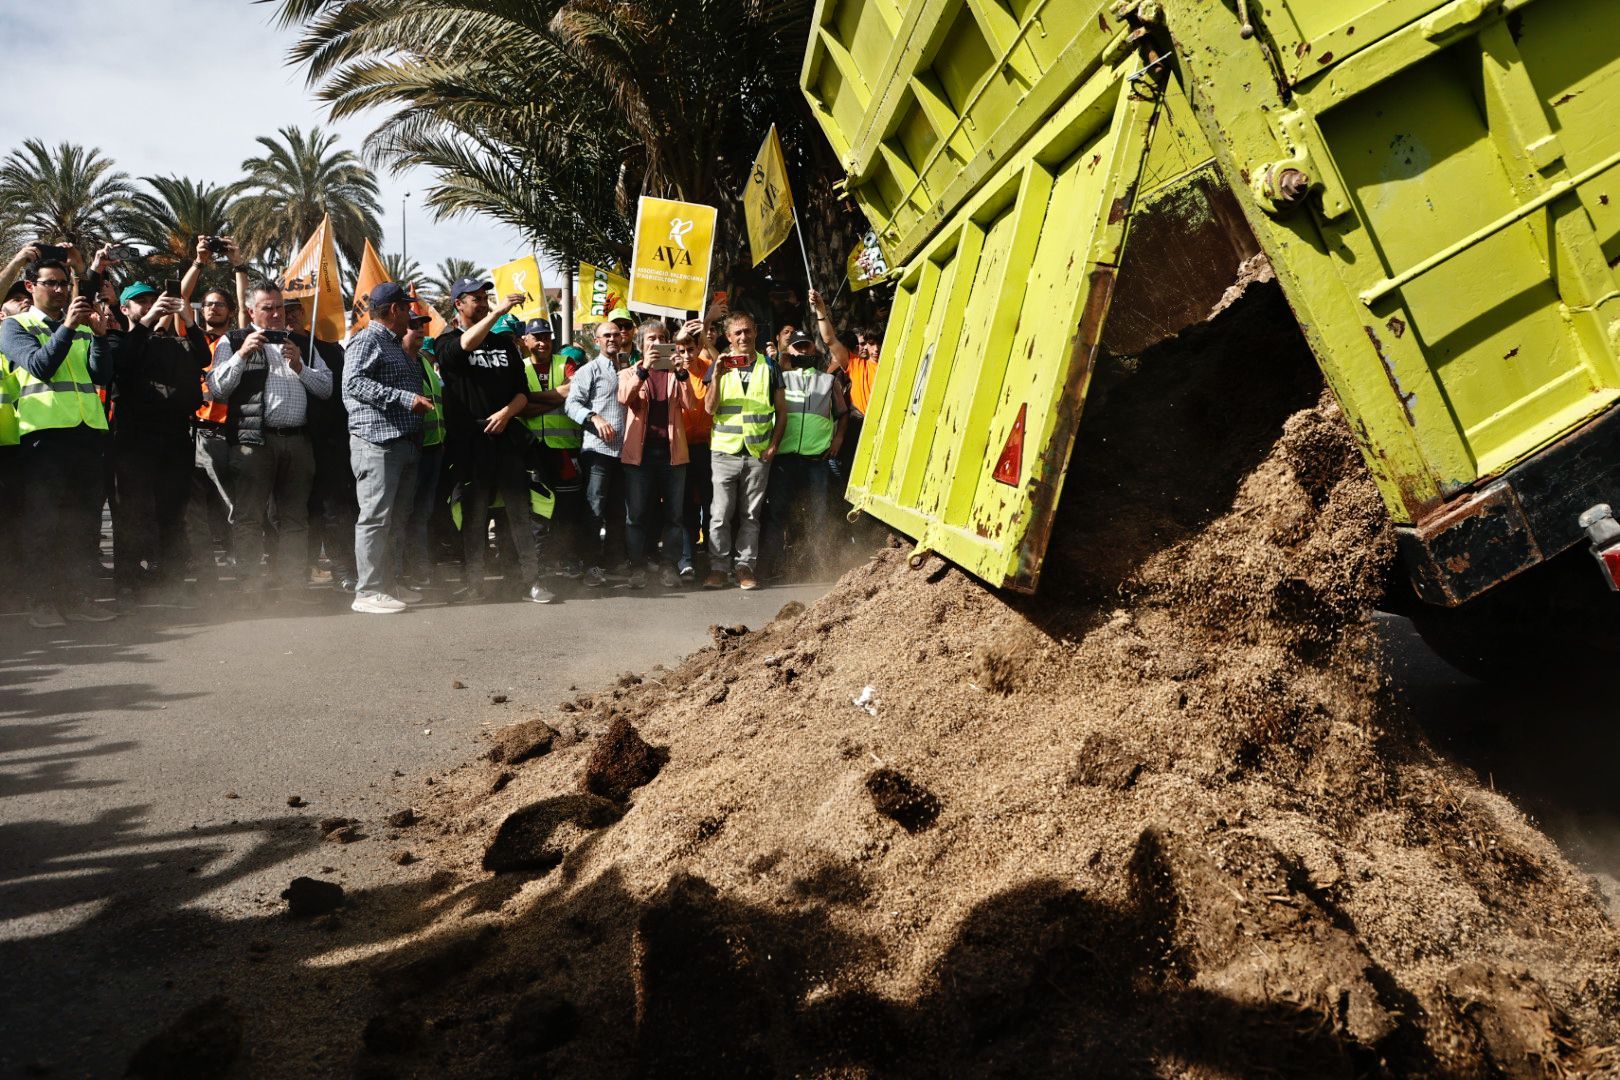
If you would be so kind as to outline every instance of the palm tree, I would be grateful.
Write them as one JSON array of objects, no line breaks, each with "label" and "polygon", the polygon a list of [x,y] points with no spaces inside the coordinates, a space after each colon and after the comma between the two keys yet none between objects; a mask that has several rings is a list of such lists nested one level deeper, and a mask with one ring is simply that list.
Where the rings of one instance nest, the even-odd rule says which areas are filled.
[{"label": "palm tree", "polygon": [[152,249],[146,260],[156,266],[184,264],[192,259],[197,237],[230,235],[232,231],[232,202],[238,190],[236,185],[220,186],[183,177],[143,177],[149,190],[135,192],[124,215],[124,229],[129,239]]},{"label": "palm tree", "polygon": [[399,253],[385,253],[381,257],[385,269],[392,281],[404,285],[422,281],[422,273],[418,263],[414,259],[409,259]]},{"label": "palm tree", "polygon": [[262,136],[257,139],[266,153],[242,162],[244,194],[233,207],[239,244],[245,252],[263,253],[264,262],[282,266],[330,214],[336,247],[348,266],[358,266],[364,242],[381,243],[380,206],[375,176],[352,151],[334,149],[338,137],[315,127],[307,133],[295,126],[280,129],[278,137]]},{"label": "palm tree", "polygon": [[432,274],[420,282],[420,294],[422,299],[430,303],[447,319],[451,318],[452,306],[450,295],[453,284],[461,278],[474,278],[487,279],[488,271],[471,260],[451,257],[439,263]]},{"label": "palm tree", "polygon": [[[480,212],[514,226],[539,245],[569,260],[607,261],[627,255],[636,196],[661,195],[710,203],[721,209],[717,250],[735,250],[741,229],[741,193],[749,165],[770,122],[777,121],[788,146],[822,146],[795,82],[810,23],[812,0],[468,0],[384,0],[363,4],[338,4],[325,0],[278,0],[282,23],[304,26],[290,59],[303,65],[335,118],[378,108],[392,114],[366,142],[367,157],[397,169],[425,167],[437,175],[424,201],[440,218]],[[837,164],[828,149],[817,164]]]},{"label": "palm tree", "polygon": [[113,162],[96,149],[63,142],[53,149],[41,140],[30,139],[0,162],[0,202],[14,216],[24,232],[44,241],[75,244],[86,257],[97,247],[119,236],[121,215],[133,193],[127,174],[116,170]]}]

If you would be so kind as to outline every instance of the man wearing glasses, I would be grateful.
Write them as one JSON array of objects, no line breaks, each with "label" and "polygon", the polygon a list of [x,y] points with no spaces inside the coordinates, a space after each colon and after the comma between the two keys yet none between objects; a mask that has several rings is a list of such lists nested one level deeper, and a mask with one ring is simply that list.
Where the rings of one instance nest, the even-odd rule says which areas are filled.
[{"label": "man wearing glasses", "polygon": [[[24,519],[33,541],[22,546],[22,578],[33,592],[29,623],[40,630],[64,627],[64,615],[82,621],[105,621],[113,616],[89,603],[88,584],[98,574],[101,510],[105,493],[103,469],[109,426],[98,388],[110,385],[112,372],[106,341],[106,327],[91,296],[75,295],[71,276],[64,262],[52,259],[34,262],[25,273],[32,308],[0,323],[0,351],[16,370],[20,461],[24,487]],[[101,271],[105,253],[97,254],[94,272]]]},{"label": "man wearing glasses", "polygon": [[[624,551],[625,503],[620,458],[626,424],[625,406],[618,400],[619,372],[630,364],[629,336],[620,323],[611,318],[595,326],[594,337],[598,355],[574,374],[565,405],[566,414],[584,429],[580,465],[585,478],[588,515],[586,550],[580,553],[588,564],[583,581],[587,587],[601,587],[606,581],[606,567],[614,565]],[[606,531],[606,542],[598,540]]]}]

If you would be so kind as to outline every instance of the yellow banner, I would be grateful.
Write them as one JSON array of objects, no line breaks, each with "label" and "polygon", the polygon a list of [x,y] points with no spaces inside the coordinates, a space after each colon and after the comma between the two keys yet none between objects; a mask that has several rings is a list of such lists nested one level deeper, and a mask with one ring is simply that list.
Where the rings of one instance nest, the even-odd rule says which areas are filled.
[{"label": "yellow banner", "polygon": [[610,311],[625,304],[629,286],[629,280],[621,274],[583,262],[579,266],[576,294],[575,326],[579,327],[602,322]]},{"label": "yellow banner", "polygon": [[343,340],[346,335],[344,304],[329,216],[288,264],[282,280],[284,299],[303,298],[310,317],[310,324],[317,339],[336,342]]},{"label": "yellow banner", "polygon": [[847,261],[847,275],[852,291],[858,291],[878,283],[886,278],[889,272],[888,263],[879,245],[876,232],[869,230],[855,246]]},{"label": "yellow banner", "polygon": [[744,195],[744,208],[751,253],[756,266],[785,241],[793,228],[795,219],[793,196],[788,182],[783,151],[774,123],[768,133],[752,167]]},{"label": "yellow banner", "polygon": [[514,317],[525,322],[532,319],[549,317],[540,269],[535,256],[529,255],[495,267],[491,276],[494,286],[492,293],[492,305],[511,293],[522,293],[528,298],[512,311]]},{"label": "yellow banner", "polygon": [[704,310],[711,267],[714,233],[717,214],[714,207],[642,196],[639,200],[627,305],[633,311],[683,318]]},{"label": "yellow banner", "polygon": [[369,324],[369,295],[373,288],[391,280],[379,257],[368,240],[366,240],[358,273],[352,309],[352,331],[358,331]]}]

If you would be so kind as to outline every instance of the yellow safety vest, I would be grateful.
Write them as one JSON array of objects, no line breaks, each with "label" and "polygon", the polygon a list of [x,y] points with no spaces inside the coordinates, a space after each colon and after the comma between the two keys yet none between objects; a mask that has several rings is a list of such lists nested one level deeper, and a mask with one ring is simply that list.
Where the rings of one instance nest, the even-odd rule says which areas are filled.
[{"label": "yellow safety vest", "polygon": [[757,458],[769,446],[775,423],[774,397],[772,391],[771,369],[762,354],[757,354],[745,389],[740,371],[728,369],[720,373],[713,390],[718,396],[711,438],[711,451],[736,455],[746,453]]},{"label": "yellow safety vest", "polygon": [[445,438],[443,422],[442,397],[442,383],[430,359],[425,354],[420,357],[424,373],[424,395],[432,401],[433,405],[423,418],[423,448],[432,448],[441,445]]},{"label": "yellow safety vest", "polygon": [[19,444],[20,434],[16,405],[18,392],[18,380],[15,370],[4,356],[0,354],[0,446],[14,446]]},{"label": "yellow safety vest", "polygon": [[[568,417],[563,406],[559,406],[539,416],[523,418],[522,423],[532,431],[547,447],[559,449],[580,449],[583,444],[583,428]],[[544,390],[562,385],[564,378],[564,358],[555,354],[551,359],[550,387],[542,387],[533,364],[525,359],[524,368],[528,390],[537,394]]]},{"label": "yellow safety vest", "polygon": [[[21,435],[47,429],[69,429],[82,425],[98,430],[108,431],[106,414],[100,397],[90,375],[88,362],[93,332],[87,325],[75,328],[72,346],[49,380],[40,380],[20,365],[16,365],[18,427]],[[12,318],[44,345],[50,340],[51,332],[44,322],[29,312]]]},{"label": "yellow safety vest", "polygon": [[834,376],[814,369],[795,369],[782,372],[788,413],[779,452],[813,457],[823,455],[829,450],[836,426],[833,410]]}]

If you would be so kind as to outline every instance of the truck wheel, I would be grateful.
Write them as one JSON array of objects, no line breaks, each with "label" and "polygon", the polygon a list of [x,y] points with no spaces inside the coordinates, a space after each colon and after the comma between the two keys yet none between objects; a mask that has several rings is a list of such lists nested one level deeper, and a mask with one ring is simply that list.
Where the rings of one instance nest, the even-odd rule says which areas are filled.
[{"label": "truck wheel", "polygon": [[1559,683],[1610,675],[1620,657],[1620,594],[1610,591],[1583,543],[1456,608],[1444,608],[1418,603],[1409,613],[1415,629],[1431,649],[1451,666],[1483,682],[1501,685],[1521,685],[1553,679]]}]

